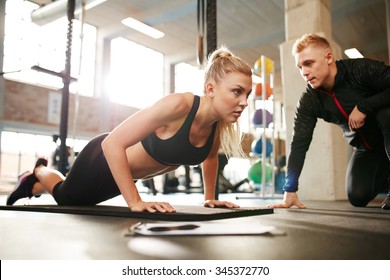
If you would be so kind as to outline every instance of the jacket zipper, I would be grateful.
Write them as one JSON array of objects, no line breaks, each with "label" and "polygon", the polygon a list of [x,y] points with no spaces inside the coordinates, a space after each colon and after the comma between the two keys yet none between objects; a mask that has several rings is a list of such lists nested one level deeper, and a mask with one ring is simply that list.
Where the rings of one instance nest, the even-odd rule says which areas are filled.
[{"label": "jacket zipper", "polygon": [[[324,93],[332,98],[337,107],[344,117],[345,117],[348,123],[349,119],[349,116],[345,111],[339,102],[335,95],[334,91],[332,89],[332,93],[329,93],[325,91],[321,90],[318,90],[323,93]],[[372,148],[367,141],[360,129],[356,129],[362,140],[363,144],[367,150],[372,150]]]}]

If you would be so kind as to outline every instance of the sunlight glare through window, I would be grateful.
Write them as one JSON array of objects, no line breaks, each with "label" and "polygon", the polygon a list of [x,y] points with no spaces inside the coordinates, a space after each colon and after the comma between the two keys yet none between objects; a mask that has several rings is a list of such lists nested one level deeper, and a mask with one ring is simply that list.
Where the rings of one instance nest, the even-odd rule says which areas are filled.
[{"label": "sunlight glare through window", "polygon": [[[62,72],[65,67],[65,55],[67,40],[67,28],[68,22],[66,17],[44,25],[40,26],[32,22],[30,16],[31,12],[39,6],[29,1],[17,0],[7,0],[6,5],[4,47],[3,72],[13,72],[5,75],[6,78],[22,82],[52,87],[59,89],[63,87],[62,79],[59,77],[31,70],[31,67],[37,65],[48,70],[58,72]],[[93,26],[86,24],[83,27],[83,35],[81,40],[81,22],[75,19],[73,25],[71,72],[71,77],[80,78],[78,88],[80,95],[93,96],[94,92],[95,65],[96,47],[96,39],[97,29]],[[73,84],[70,91],[75,93],[75,88]],[[82,58],[80,62],[80,53],[82,50]],[[81,42],[83,42],[83,48],[81,48]],[[81,62],[82,66],[78,67]]]},{"label": "sunlight glare through window", "polygon": [[107,83],[107,87],[111,101],[137,108],[144,108],[152,104],[163,96],[163,54],[123,38],[117,38],[112,40],[111,51],[111,73]]},{"label": "sunlight glare through window", "polygon": [[201,96],[203,95],[204,79],[204,70],[199,69],[191,64],[185,63],[180,63],[175,65],[175,92],[179,93],[186,92],[191,92],[197,95]]}]

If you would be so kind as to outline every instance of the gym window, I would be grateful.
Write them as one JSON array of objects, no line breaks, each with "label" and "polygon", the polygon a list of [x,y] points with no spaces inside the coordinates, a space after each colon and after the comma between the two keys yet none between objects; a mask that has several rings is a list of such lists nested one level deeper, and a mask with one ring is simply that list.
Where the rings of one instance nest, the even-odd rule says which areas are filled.
[{"label": "gym window", "polygon": [[186,92],[191,92],[197,95],[201,96],[203,95],[204,77],[204,70],[202,70],[197,67],[187,63],[179,63],[175,65],[175,92],[179,93]]},{"label": "gym window", "polygon": [[[0,164],[0,182],[12,183],[16,182],[18,174],[26,170],[30,170],[34,165],[38,157],[45,157],[49,159],[49,163],[52,168],[54,153],[59,144],[59,141],[55,142],[52,136],[18,132],[6,131],[0,131],[0,150],[1,162],[7,164]],[[71,138],[67,138],[66,143],[76,153],[82,150],[88,142],[87,140]]]},{"label": "gym window", "polygon": [[[62,72],[65,67],[65,55],[67,40],[67,34],[68,22],[66,17],[57,20],[47,24],[40,26],[32,22],[30,16],[32,11],[38,8],[39,6],[29,1],[21,0],[7,0],[6,5],[4,47],[3,72],[8,73],[4,75],[6,78],[26,83],[49,87],[59,89],[63,87],[62,79],[39,71],[31,70],[31,66],[38,66],[45,69],[57,72]],[[70,91],[74,92],[78,91],[80,95],[90,96],[94,95],[95,62],[96,44],[96,36],[97,32],[96,28],[85,23],[81,29],[81,22],[73,19],[71,74],[72,77],[78,78],[79,82],[71,84]],[[83,35],[81,40],[81,30]],[[82,49],[80,43],[83,42]]]},{"label": "gym window", "polygon": [[111,57],[110,76],[107,81],[107,87],[111,101],[133,107],[142,109],[152,104],[163,96],[163,67],[164,57],[162,53],[156,51],[121,37],[111,40]]}]

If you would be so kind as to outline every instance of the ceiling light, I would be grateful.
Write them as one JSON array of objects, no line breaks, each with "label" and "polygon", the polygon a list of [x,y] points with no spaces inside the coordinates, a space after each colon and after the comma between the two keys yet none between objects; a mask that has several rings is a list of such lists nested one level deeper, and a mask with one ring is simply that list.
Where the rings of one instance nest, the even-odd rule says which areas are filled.
[{"label": "ceiling light", "polygon": [[355,48],[349,48],[351,49],[347,49],[343,52],[350,58],[363,58],[364,56]]},{"label": "ceiling light", "polygon": [[144,34],[149,36],[155,39],[158,39],[164,36],[165,34],[162,32],[156,29],[137,20],[133,18],[129,17],[121,21],[122,23],[123,24]]}]

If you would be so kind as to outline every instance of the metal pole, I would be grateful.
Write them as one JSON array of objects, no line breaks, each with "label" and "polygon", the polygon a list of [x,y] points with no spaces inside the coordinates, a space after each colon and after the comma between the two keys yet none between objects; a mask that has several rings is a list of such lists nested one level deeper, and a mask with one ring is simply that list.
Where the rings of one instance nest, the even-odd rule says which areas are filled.
[{"label": "metal pole", "polygon": [[[216,0],[207,0],[206,4],[206,23],[207,29],[206,27],[207,35],[207,58],[217,47],[217,21],[216,4]],[[217,175],[215,185],[215,199],[219,199],[219,177],[217,173]]]},{"label": "metal pole", "polygon": [[386,13],[387,31],[387,36],[388,54],[388,60],[390,65],[390,0],[386,0],[385,2],[386,8]]},{"label": "metal pole", "polygon": [[217,10],[216,4],[216,0],[207,0],[207,11],[206,15],[207,27],[207,56],[217,48],[217,17],[216,8]]},{"label": "metal pole", "polygon": [[68,127],[68,121],[69,99],[69,88],[71,77],[70,75],[71,71],[71,57],[72,37],[73,23],[75,8],[75,0],[68,0],[67,14],[68,18],[67,44],[66,54],[65,71],[63,78],[62,102],[61,107],[60,133],[59,137],[61,142],[60,145],[60,159],[59,163],[58,170],[65,175],[67,171],[68,163],[68,153],[66,143]]}]

